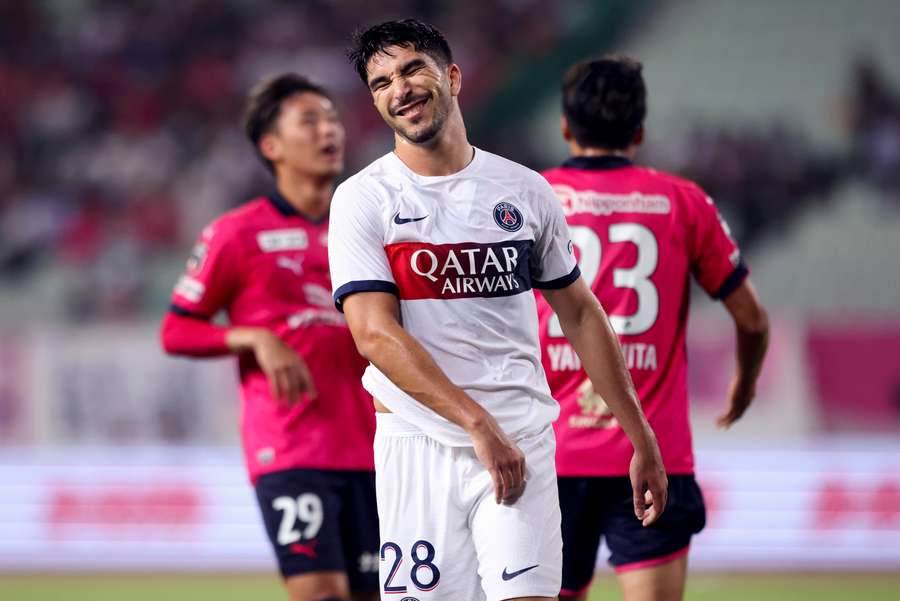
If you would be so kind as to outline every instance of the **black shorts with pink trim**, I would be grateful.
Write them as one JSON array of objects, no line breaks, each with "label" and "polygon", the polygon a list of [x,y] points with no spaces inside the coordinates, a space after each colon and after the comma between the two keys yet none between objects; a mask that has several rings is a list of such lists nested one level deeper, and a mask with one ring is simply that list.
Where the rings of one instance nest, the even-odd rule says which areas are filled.
[{"label": "black shorts with pink trim", "polygon": [[574,594],[580,592],[590,585],[595,569],[600,542],[604,539],[611,553],[609,563],[619,572],[662,564],[686,553],[693,535],[701,531],[705,525],[706,513],[702,494],[693,475],[669,475],[668,501],[664,513],[654,525],[645,528],[634,514],[631,485],[628,477],[558,477],[562,522],[563,554],[563,593]]},{"label": "black shorts with pink trim", "polygon": [[375,494],[375,472],[309,469],[290,469],[262,475],[257,481],[255,488],[265,527],[273,546],[282,576],[286,578],[297,575],[328,571],[346,571],[353,591],[378,591],[379,533]]}]

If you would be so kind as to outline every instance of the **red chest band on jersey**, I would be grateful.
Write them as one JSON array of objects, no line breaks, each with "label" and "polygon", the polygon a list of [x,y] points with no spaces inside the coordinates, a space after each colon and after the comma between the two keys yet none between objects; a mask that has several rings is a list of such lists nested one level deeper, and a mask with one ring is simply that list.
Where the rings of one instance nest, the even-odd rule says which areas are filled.
[{"label": "red chest band on jersey", "polygon": [[399,289],[399,297],[404,300],[430,299],[484,298],[510,296],[531,290],[530,262],[533,242],[529,240],[513,240],[488,244],[470,243],[443,244],[409,243],[390,244],[385,247],[393,275]]}]

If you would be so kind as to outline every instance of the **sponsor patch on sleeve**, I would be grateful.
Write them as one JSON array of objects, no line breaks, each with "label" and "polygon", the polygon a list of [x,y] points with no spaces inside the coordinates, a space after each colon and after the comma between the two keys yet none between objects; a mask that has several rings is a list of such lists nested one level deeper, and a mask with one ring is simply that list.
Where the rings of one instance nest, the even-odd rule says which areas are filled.
[{"label": "sponsor patch on sleeve", "polygon": [[178,295],[193,303],[199,303],[205,292],[205,285],[197,279],[187,275],[183,275],[178,281],[173,292]]},{"label": "sponsor patch on sleeve", "polygon": [[201,270],[208,252],[208,245],[204,242],[197,242],[192,249],[189,257],[187,260],[186,267],[189,272],[193,272],[195,273]]}]

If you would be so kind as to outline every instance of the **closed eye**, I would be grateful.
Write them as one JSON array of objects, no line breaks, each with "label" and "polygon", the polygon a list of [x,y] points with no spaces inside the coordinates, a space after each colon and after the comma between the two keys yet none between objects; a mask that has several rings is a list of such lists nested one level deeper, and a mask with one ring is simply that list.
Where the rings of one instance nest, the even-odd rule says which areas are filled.
[{"label": "closed eye", "polygon": [[384,88],[389,84],[389,79],[385,76],[380,76],[370,81],[369,84],[370,91],[374,92]]},{"label": "closed eye", "polygon": [[420,59],[413,59],[402,67],[400,71],[401,75],[408,76],[420,70],[426,66],[425,60]]}]

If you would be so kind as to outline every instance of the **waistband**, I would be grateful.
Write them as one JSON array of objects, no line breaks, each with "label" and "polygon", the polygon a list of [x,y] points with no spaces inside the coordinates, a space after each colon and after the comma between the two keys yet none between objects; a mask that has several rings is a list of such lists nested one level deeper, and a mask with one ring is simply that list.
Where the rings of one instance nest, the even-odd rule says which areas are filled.
[{"label": "waistband", "polygon": [[376,436],[406,437],[419,436],[428,436],[422,429],[394,413],[380,412],[376,412]]},{"label": "waistband", "polygon": [[[376,418],[376,437],[424,437],[435,439],[418,426],[406,420],[395,413],[375,412]],[[555,446],[555,436],[553,431],[552,424],[546,424],[525,432],[521,432],[510,436],[518,445],[529,439],[539,439],[548,435]],[[461,446],[459,445],[445,445],[449,446]],[[468,447],[472,445],[460,445]]]}]

